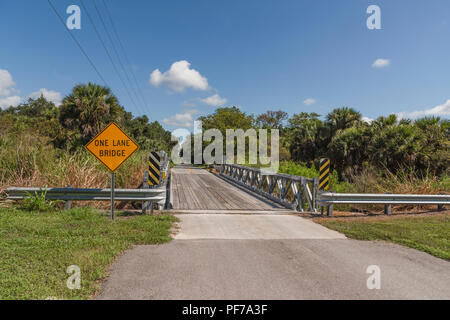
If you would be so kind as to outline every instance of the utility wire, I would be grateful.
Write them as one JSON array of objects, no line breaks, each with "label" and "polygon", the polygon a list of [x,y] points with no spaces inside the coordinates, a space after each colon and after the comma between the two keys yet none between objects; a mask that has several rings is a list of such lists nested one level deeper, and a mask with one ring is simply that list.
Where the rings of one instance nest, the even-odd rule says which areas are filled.
[{"label": "utility wire", "polygon": [[135,96],[139,99],[139,97],[136,92],[134,88],[134,86],[131,81],[119,55],[113,40],[104,21],[100,12],[96,4],[95,0],[93,2],[96,10],[101,22],[110,41],[112,45],[114,51],[125,75],[128,81],[131,85],[132,90]]},{"label": "utility wire", "polygon": [[106,87],[109,87],[106,81],[101,74],[95,65],[81,45],[67,27],[63,19],[54,6],[51,2],[52,1],[48,0],[49,5],[50,5],[55,13],[59,18],[64,27],[70,36],[74,41],[77,45],[80,50],[84,55],[87,59],[100,78],[104,83]]},{"label": "utility wire", "polygon": [[134,105],[138,108],[139,108],[131,94],[129,89],[119,72],[117,67],[113,60],[109,51],[99,32],[96,27],[94,22],[89,13],[86,6],[84,4],[83,0],[79,0],[88,17],[93,27],[95,32],[101,43],[113,67],[124,87],[130,99]]},{"label": "utility wire", "polygon": [[107,5],[105,0],[102,1],[106,10],[107,15],[111,24],[115,35],[118,40],[119,44],[121,48],[126,61],[129,67],[134,80],[140,94],[142,100],[147,108],[148,110],[148,105],[138,81],[137,80],[136,76],[133,70],[129,59],[123,44],[120,38],[114,23],[109,9]]}]

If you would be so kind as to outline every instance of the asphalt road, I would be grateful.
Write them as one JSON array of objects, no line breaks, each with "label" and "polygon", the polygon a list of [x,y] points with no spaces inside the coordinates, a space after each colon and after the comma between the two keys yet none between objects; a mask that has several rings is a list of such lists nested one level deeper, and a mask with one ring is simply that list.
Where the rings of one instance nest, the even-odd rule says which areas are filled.
[{"label": "asphalt road", "polygon": [[[282,215],[278,216],[239,215],[225,216],[214,214],[204,215],[181,215],[180,229],[172,242],[161,245],[138,246],[128,251],[113,265],[110,276],[103,284],[102,290],[96,299],[450,299],[450,263],[419,251],[383,242],[360,241],[347,239],[342,235],[299,217]],[[377,265],[380,269],[380,289],[367,289],[367,280],[371,274],[365,273],[369,265]]]}]

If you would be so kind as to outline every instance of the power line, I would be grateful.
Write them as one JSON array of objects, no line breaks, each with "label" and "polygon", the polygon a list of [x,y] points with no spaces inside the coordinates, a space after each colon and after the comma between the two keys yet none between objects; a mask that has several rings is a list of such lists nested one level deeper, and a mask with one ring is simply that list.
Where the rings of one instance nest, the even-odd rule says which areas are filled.
[{"label": "power line", "polygon": [[113,40],[104,21],[100,12],[96,4],[95,0],[93,2],[93,3],[101,22],[110,41],[114,51],[125,75],[127,79],[130,84],[134,94],[139,100],[139,97],[134,89],[134,87],[122,62],[115,45]]},{"label": "power line", "polygon": [[130,72],[133,78],[143,103],[148,108],[147,102],[142,92],[142,90],[137,79],[133,70],[129,59],[123,44],[119,36],[116,28],[114,23],[109,9],[104,0],[103,0],[103,4],[106,10],[107,15],[116,37],[122,50],[123,55],[125,58],[126,62],[129,66]]},{"label": "power line", "polygon": [[123,44],[120,38],[114,23],[108,7],[105,0],[102,1],[106,10],[106,12],[111,24],[115,35],[118,40],[119,44],[121,48],[127,64],[130,67],[131,73],[133,77],[139,92],[144,103],[148,110],[148,108],[147,101],[146,101],[141,88],[134,72],[131,66],[131,64]]},{"label": "power line", "polygon": [[64,27],[72,39],[74,40],[78,47],[87,59],[100,78],[104,83],[106,87],[109,87],[106,81],[101,74],[93,62],[89,57],[85,50],[83,49],[81,45],[67,27],[63,19],[51,2],[52,1],[48,0],[49,5],[50,5],[55,13],[59,18]]},{"label": "power line", "polygon": [[89,13],[86,6],[84,4],[83,0],[80,0],[80,2],[88,17],[88,18],[92,25],[96,34],[100,41],[113,67],[124,87],[131,101],[135,106],[135,107],[139,108],[131,94],[129,89],[119,72],[116,65],[113,60],[111,55],[98,30],[96,27],[94,22]]}]

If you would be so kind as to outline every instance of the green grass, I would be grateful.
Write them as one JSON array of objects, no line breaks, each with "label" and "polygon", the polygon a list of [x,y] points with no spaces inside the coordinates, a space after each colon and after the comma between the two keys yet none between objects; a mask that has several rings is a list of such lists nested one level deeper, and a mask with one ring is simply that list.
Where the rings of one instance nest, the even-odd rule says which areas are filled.
[{"label": "green grass", "polygon": [[328,219],[316,219],[315,221],[329,228],[343,233],[350,238],[362,240],[381,240],[388,241],[423,251],[446,260],[450,260],[450,214],[438,214],[416,217],[397,217],[375,218],[350,218]]},{"label": "green grass", "polygon": [[[156,244],[170,241],[169,230],[176,218],[169,215],[152,216],[148,215],[128,216],[119,212],[116,221],[111,221],[107,214],[88,208],[76,208],[66,211],[42,212],[33,211],[29,212],[16,209],[0,208],[0,299],[45,299],[49,297],[54,297],[60,299],[87,299],[100,289],[100,282],[107,274],[108,268],[118,255],[134,244]],[[65,284],[70,275],[65,272],[69,265],[78,265],[81,270],[81,290],[69,290]]]}]

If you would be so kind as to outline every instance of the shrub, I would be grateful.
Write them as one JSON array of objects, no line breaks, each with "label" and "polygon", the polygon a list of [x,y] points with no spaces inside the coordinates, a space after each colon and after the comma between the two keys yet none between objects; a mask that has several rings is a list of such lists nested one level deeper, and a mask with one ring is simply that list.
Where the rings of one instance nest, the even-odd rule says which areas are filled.
[{"label": "shrub", "polygon": [[23,210],[32,211],[52,211],[56,208],[56,204],[60,201],[51,201],[46,199],[47,190],[46,186],[43,190],[41,188],[39,193],[35,191],[34,195],[31,194],[27,192],[28,198],[23,199],[21,207]]}]

